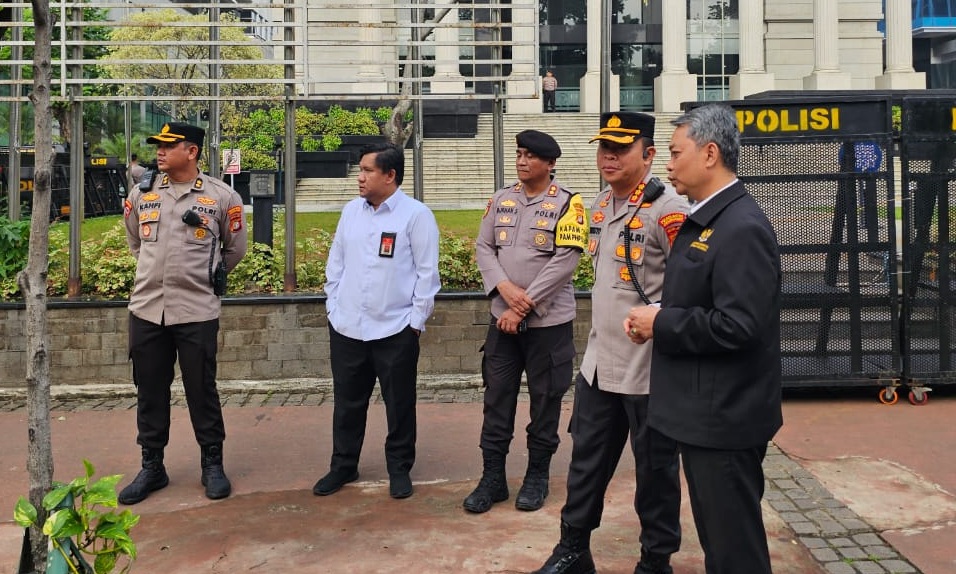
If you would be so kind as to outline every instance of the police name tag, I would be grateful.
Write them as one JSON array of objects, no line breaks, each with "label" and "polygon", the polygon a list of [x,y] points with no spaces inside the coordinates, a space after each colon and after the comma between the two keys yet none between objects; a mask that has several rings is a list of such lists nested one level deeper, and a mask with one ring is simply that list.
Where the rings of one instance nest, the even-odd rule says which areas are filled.
[{"label": "police name tag", "polygon": [[394,253],[395,240],[398,234],[394,232],[383,232],[381,235],[379,251],[379,256],[382,257],[393,258]]}]

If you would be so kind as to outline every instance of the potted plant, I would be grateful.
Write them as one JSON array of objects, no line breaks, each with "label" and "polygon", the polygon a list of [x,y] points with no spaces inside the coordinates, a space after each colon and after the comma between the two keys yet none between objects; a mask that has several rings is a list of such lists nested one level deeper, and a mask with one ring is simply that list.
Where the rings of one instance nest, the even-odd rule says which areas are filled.
[{"label": "potted plant", "polygon": [[[54,484],[54,488],[44,497],[42,505],[49,515],[42,526],[42,532],[50,538],[50,549],[47,560],[46,574],[91,574],[128,573],[136,556],[136,549],[129,532],[139,522],[139,516],[128,510],[117,513],[109,509],[117,507],[116,486],[122,475],[109,475],[90,482],[95,471],[90,461],[84,460],[85,476],[77,478],[68,484]],[[38,526],[38,510],[22,495],[15,506],[14,521],[28,531],[31,526]],[[21,556],[21,572],[33,572],[32,559],[29,555],[29,545],[25,544],[26,556]],[[24,570],[24,558],[29,558],[29,570]]]}]

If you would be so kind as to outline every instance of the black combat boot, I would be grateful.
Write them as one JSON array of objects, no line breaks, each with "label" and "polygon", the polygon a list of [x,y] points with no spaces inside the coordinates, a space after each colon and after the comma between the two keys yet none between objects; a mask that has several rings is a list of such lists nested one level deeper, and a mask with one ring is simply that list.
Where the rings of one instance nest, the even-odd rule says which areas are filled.
[{"label": "black combat boot", "polygon": [[515,505],[517,509],[527,511],[536,511],[542,507],[549,492],[549,471],[552,454],[545,451],[531,450],[529,454],[529,462],[523,483],[516,498]]},{"label": "black combat boot", "polygon": [[488,511],[494,503],[500,502],[508,499],[509,493],[505,469],[505,458],[502,454],[483,452],[483,473],[477,487],[463,502],[463,506],[467,511],[475,513],[483,513]]},{"label": "black combat boot", "polygon": [[136,504],[147,498],[151,492],[159,490],[167,486],[169,481],[163,462],[164,455],[162,447],[158,449],[142,447],[142,468],[132,482],[120,491],[118,501],[126,506]]},{"label": "black combat boot", "polygon": [[641,553],[641,558],[634,571],[634,574],[673,574],[673,570],[669,563],[671,555],[648,552],[642,548]]},{"label": "black combat boot", "polygon": [[231,492],[231,484],[224,472],[223,466],[222,443],[209,445],[201,446],[201,482],[205,489],[205,494],[207,498],[215,500],[224,498],[229,496]]},{"label": "black combat boot", "polygon": [[595,567],[589,547],[590,539],[590,530],[575,528],[562,521],[561,526],[561,539],[551,555],[542,567],[530,574],[595,574]]}]

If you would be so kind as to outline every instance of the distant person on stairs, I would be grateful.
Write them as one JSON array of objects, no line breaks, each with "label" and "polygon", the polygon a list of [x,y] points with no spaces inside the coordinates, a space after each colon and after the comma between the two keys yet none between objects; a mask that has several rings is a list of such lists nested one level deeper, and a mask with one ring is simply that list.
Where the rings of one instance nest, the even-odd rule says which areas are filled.
[{"label": "distant person on stairs", "polygon": [[542,81],[542,85],[544,109],[545,112],[556,112],[556,91],[558,86],[558,82],[552,71],[548,70]]}]

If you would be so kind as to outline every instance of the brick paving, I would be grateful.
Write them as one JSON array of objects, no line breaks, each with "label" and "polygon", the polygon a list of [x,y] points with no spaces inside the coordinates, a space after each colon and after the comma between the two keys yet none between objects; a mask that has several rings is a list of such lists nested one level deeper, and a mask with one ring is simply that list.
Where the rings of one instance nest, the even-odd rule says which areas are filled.
[{"label": "brick paving", "polygon": [[[894,549],[878,532],[832,494],[808,471],[771,443],[764,464],[766,483],[765,499],[813,556],[827,574],[922,574],[919,570]],[[231,381],[220,383],[220,394],[224,408],[318,406],[332,403],[331,381],[326,379],[294,379],[279,381]],[[134,386],[59,387],[54,389],[51,404],[52,410],[69,412],[91,410],[130,410],[136,407]],[[419,378],[418,403],[472,403],[482,401],[481,377],[469,376],[430,376]],[[0,389],[0,412],[25,411],[25,394],[22,390]],[[173,405],[185,408],[182,388],[174,384]],[[564,400],[573,401],[573,387]],[[377,393],[372,400],[378,404],[383,400]],[[520,400],[528,400],[523,385]]]}]

